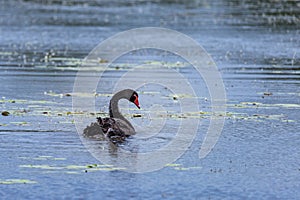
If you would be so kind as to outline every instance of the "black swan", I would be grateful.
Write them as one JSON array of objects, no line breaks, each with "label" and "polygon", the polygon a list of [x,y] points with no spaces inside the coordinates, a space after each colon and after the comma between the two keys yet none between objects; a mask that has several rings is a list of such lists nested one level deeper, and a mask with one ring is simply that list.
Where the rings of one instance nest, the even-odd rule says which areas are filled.
[{"label": "black swan", "polygon": [[133,103],[140,109],[138,97],[138,95],[136,91],[130,89],[127,89],[120,91],[115,94],[110,101],[109,108],[109,113],[110,117],[103,118],[99,117],[98,116],[97,121],[101,128],[105,136],[110,139],[111,142],[116,143],[120,143],[124,142],[127,137],[131,135],[135,134],[135,130],[133,126],[131,124],[120,112],[118,107],[118,103],[120,99],[126,99],[131,102]]}]

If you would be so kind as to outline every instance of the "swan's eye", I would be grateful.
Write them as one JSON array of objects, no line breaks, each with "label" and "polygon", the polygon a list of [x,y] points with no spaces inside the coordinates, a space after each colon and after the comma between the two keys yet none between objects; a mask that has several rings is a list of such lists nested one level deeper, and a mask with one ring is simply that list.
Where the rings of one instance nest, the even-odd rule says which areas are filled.
[{"label": "swan's eye", "polygon": [[138,96],[136,92],[134,92],[130,99],[131,102],[135,104],[138,108],[140,108],[138,98]]},{"label": "swan's eye", "polygon": [[130,98],[129,100],[132,102],[134,102],[137,97],[136,94],[133,94]]}]

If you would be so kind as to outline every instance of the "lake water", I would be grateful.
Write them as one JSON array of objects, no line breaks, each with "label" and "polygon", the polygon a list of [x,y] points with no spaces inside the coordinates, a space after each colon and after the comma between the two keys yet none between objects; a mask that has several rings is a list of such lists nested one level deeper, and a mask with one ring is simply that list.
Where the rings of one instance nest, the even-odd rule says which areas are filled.
[{"label": "lake water", "polygon": [[[121,199],[137,198],[160,199],[300,199],[300,155],[299,151],[300,137],[300,124],[299,120],[300,108],[300,2],[296,0],[292,1],[201,1],[193,0],[188,3],[180,0],[130,1],[123,2],[115,1],[14,0],[0,2],[0,80],[1,84],[0,97],[0,128],[1,152],[0,199],[104,199],[108,198]],[[113,63],[104,73],[96,91],[96,114],[89,110],[79,110],[75,112],[72,107],[73,89],[75,78],[81,62],[95,46],[106,39],[122,31],[142,27],[160,27],[173,29],[183,33],[196,40],[214,60],[222,76],[227,96],[225,122],[222,133],[212,151],[204,159],[199,159],[199,151],[211,118],[219,113],[212,113],[209,93],[204,81],[196,75],[194,69],[178,56],[155,50],[141,50],[124,55]],[[183,75],[196,90],[197,100],[200,106],[194,113],[180,113],[177,100],[189,97],[173,93],[162,86],[150,85],[139,88],[141,111],[123,101],[124,109],[130,107],[127,115],[138,129],[136,137],[130,138],[116,150],[106,141],[80,137],[76,131],[74,117],[88,119],[92,124],[97,116],[105,116],[115,83],[130,69],[145,63],[152,66],[165,66]],[[165,164],[162,169],[146,173],[131,173],[119,166],[101,162],[92,155],[84,144],[109,150],[111,154],[105,154],[112,160],[117,160],[121,149],[137,153],[154,151],[166,145],[174,139],[179,119],[195,118],[202,122],[191,144],[175,162]],[[149,124],[149,106],[162,104],[168,115],[159,115],[159,119],[168,121],[161,134],[153,136],[149,139],[138,139],[138,133],[143,131],[143,124]],[[102,69],[88,68],[86,72],[88,78],[96,77]],[[147,74],[141,73],[131,81],[146,79]],[[167,74],[160,77],[168,80]]]}]

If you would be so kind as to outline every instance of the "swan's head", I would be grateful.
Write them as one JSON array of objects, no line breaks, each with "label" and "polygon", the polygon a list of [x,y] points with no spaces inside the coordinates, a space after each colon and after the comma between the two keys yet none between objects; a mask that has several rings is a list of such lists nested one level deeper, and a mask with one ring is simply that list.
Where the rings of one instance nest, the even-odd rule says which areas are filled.
[{"label": "swan's head", "polygon": [[133,91],[133,92],[129,100],[129,101],[133,103],[140,109],[139,100],[138,101],[138,96],[137,92]]}]

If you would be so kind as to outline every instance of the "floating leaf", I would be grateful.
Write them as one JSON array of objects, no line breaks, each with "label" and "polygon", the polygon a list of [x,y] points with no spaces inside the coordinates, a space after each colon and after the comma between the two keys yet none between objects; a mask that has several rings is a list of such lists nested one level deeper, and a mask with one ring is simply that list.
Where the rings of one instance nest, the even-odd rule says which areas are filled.
[{"label": "floating leaf", "polygon": [[184,171],[189,170],[189,168],[181,167],[176,167],[173,169],[178,170]]},{"label": "floating leaf", "polygon": [[108,63],[109,61],[104,59],[100,59],[99,62],[100,63]]},{"label": "floating leaf", "polygon": [[64,173],[69,174],[79,174],[79,172],[75,171],[67,171]]},{"label": "floating leaf", "polygon": [[167,167],[176,167],[181,166],[181,164],[171,163],[169,164],[164,165]]},{"label": "floating leaf", "polygon": [[35,184],[38,182],[34,181],[25,179],[6,179],[4,180],[0,179],[0,184]]},{"label": "floating leaf", "polygon": [[11,114],[7,111],[3,111],[1,114],[4,116],[7,116]]},{"label": "floating leaf", "polygon": [[263,94],[266,96],[270,96],[274,94],[271,92],[264,92]]},{"label": "floating leaf", "polygon": [[52,170],[56,170],[63,169],[63,167],[57,167],[46,165],[21,165],[18,167],[25,168],[30,168],[43,169]]},{"label": "floating leaf", "polygon": [[274,104],[274,106],[276,106],[288,108],[300,108],[300,105],[298,104]]},{"label": "floating leaf", "polygon": [[66,160],[66,158],[53,158],[53,160]]},{"label": "floating leaf", "polygon": [[203,168],[198,166],[190,167],[186,167],[182,166],[182,164],[173,163],[172,164],[168,164],[164,165],[167,167],[171,167],[176,170],[185,171],[190,170],[201,169]]},{"label": "floating leaf", "polygon": [[[126,168],[120,168],[114,167],[111,165],[104,165],[94,164],[90,164],[88,165],[75,165],[59,166],[41,165],[21,165],[18,167],[25,168],[30,168],[37,169],[46,170],[45,173],[52,173],[56,171],[60,171],[69,170],[65,173],[67,173],[71,172],[72,174],[79,173],[74,170],[77,170],[81,172],[85,172],[100,171],[110,171],[123,170]],[[70,171],[71,170],[73,171]]]},{"label": "floating leaf", "polygon": [[21,126],[24,125],[28,125],[28,123],[26,122],[9,122],[12,124]]}]

